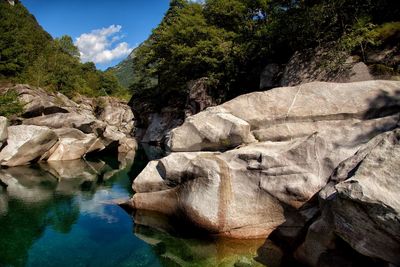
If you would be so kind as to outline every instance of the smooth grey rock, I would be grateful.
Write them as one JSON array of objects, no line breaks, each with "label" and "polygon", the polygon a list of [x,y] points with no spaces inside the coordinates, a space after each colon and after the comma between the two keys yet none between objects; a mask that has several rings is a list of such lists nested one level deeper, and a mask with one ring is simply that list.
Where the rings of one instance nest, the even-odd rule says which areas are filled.
[{"label": "smooth grey rock", "polygon": [[251,127],[246,121],[226,112],[220,112],[208,109],[204,112],[202,112],[186,119],[183,125],[172,130],[170,134],[170,138],[167,144],[171,151],[178,152],[190,151],[217,150],[231,148],[246,143],[251,143],[256,141],[250,131]]},{"label": "smooth grey rock", "polygon": [[23,165],[39,158],[56,144],[58,138],[55,132],[46,127],[30,125],[20,125],[16,126],[12,126],[8,127],[8,134],[7,145],[0,153],[0,165],[11,166]]},{"label": "smooth grey rock", "polygon": [[82,138],[76,139],[78,138],[63,137],[58,141],[57,148],[51,154],[46,161],[72,160],[74,160],[82,158],[88,153],[89,149],[96,140],[96,136],[93,134],[89,134]]},{"label": "smooth grey rock", "polygon": [[58,113],[68,113],[71,108],[76,108],[77,104],[70,100],[66,97],[60,93],[56,94],[48,92],[41,88],[35,88],[28,85],[19,84],[11,88],[11,89],[16,91],[18,94],[18,98],[23,105],[23,111],[22,116],[25,118],[29,118],[38,116],[51,114]]},{"label": "smooth grey rock", "polygon": [[64,128],[75,128],[80,130],[86,133],[94,133],[96,129],[105,129],[105,124],[99,121],[92,115],[85,115],[74,113],[57,113],[43,116],[36,117],[24,120],[23,124],[27,125],[31,125],[44,126],[55,129]]},{"label": "smooth grey rock", "polygon": [[[183,125],[171,131],[168,146],[173,151],[225,150],[241,144],[254,142],[253,135],[261,141],[275,141],[288,140],[324,130],[330,137],[339,138],[348,135],[348,130],[341,134],[338,129],[345,126],[350,132],[357,128],[361,133],[370,134],[370,138],[382,131],[394,128],[396,124],[396,118],[384,118],[388,113],[397,114],[400,106],[400,100],[397,95],[400,88],[400,81],[368,81],[354,83],[330,83],[316,82],[305,84],[295,87],[282,87],[263,92],[256,92],[240,96],[219,106],[210,108],[187,119]],[[378,121],[364,122],[365,120],[382,118],[382,122]],[[379,126],[383,129],[375,131]],[[335,133],[329,135],[331,131]]]},{"label": "smooth grey rock", "polygon": [[400,191],[398,166],[400,162],[400,129],[378,135],[366,144],[354,155],[341,163],[330,178],[330,183],[319,193],[322,216],[310,226],[304,242],[296,251],[295,255],[297,259],[311,266],[319,266],[329,253],[342,249],[335,240],[339,237],[350,245],[356,252],[367,257],[378,259],[397,265],[400,261],[400,235],[400,202],[398,196]]},{"label": "smooth grey rock", "polygon": [[7,126],[8,128],[8,122],[7,118],[0,116],[0,150],[4,142],[7,139],[8,135]]},{"label": "smooth grey rock", "polygon": [[135,179],[133,186],[136,193],[132,200],[135,208],[156,211],[168,214],[183,214],[196,225],[201,227],[212,233],[239,238],[265,237],[285,221],[288,206],[291,210],[300,208],[316,194],[326,183],[335,165],[345,159],[330,153],[325,141],[316,134],[307,137],[285,142],[264,142],[256,143],[222,153],[200,152],[187,152],[173,153],[160,160],[150,162],[140,175]]},{"label": "smooth grey rock", "polygon": [[336,198],[332,199],[332,207],[334,231],[338,235],[351,245],[355,250],[364,255],[375,258],[379,258],[397,265],[400,264],[400,201],[399,197],[400,187],[400,174],[399,170],[400,162],[400,130],[395,130],[391,135],[387,135],[378,145],[374,147],[361,163],[351,178],[336,185],[335,188],[337,192]]},{"label": "smooth grey rock", "polygon": [[118,131],[122,133],[127,135],[131,135],[134,128],[134,116],[132,111],[130,107],[126,104],[115,98],[109,97],[100,97],[97,101],[101,103],[100,111],[97,117],[98,119],[103,121],[111,126],[117,127]]}]

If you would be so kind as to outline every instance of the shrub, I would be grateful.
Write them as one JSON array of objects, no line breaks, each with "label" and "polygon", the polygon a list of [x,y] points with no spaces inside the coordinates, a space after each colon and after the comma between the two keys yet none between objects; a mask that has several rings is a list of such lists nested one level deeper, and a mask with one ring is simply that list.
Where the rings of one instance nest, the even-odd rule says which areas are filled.
[{"label": "shrub", "polygon": [[18,93],[14,90],[7,90],[6,92],[0,95],[0,115],[3,116],[8,117],[12,115],[19,115],[23,110],[23,106],[20,102],[18,98]]}]

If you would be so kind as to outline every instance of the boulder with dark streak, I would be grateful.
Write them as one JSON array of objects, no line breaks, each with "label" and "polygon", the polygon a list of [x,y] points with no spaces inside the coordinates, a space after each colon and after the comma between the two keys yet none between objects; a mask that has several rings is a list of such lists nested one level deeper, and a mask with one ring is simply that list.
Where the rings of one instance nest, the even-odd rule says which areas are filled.
[{"label": "boulder with dark streak", "polygon": [[360,150],[363,145],[379,134],[398,127],[400,104],[400,82],[390,81],[369,81],[348,84],[322,83],[316,82],[295,87],[278,88],[265,92],[258,92],[244,95],[218,106],[210,108],[187,119],[184,124],[172,131],[168,144],[173,153],[160,160],[151,162],[135,180],[133,186],[136,193],[132,199],[132,204],[136,209],[156,211],[175,216],[183,216],[191,222],[213,234],[242,238],[261,237],[267,236],[285,222],[289,229],[291,218],[289,214],[305,212],[302,216],[304,220],[296,225],[296,231],[287,235],[298,235],[301,229],[319,213],[312,208],[306,211],[304,207],[326,185],[337,166]]}]

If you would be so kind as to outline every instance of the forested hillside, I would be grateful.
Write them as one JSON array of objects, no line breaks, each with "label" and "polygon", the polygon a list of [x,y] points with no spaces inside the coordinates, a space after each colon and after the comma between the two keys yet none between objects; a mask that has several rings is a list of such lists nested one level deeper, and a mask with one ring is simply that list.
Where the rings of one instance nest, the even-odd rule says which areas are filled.
[{"label": "forested hillside", "polygon": [[91,96],[108,95],[126,96],[127,92],[118,82],[114,75],[109,72],[104,72],[97,70],[94,64],[90,62],[82,64],[79,59],[79,51],[74,45],[70,36],[64,36],[54,39],[38,24],[36,20],[22,4],[18,2],[14,5],[10,5],[7,1],[1,0],[0,5],[0,79],[1,83],[27,83],[35,86],[47,88],[49,90],[61,92],[69,96],[73,96],[77,94],[82,94]]},{"label": "forested hillside", "polygon": [[[297,0],[293,1],[271,0],[207,0],[201,4],[184,0],[172,0],[164,18],[148,39],[137,49],[134,67],[134,82],[131,86],[133,104],[138,110],[142,106],[154,111],[171,104],[179,105],[185,102],[188,82],[203,77],[208,77],[208,88],[215,99],[226,100],[243,93],[257,90],[259,86],[259,76],[264,66],[270,63],[286,64],[295,51],[313,48],[323,48],[329,52],[325,55],[327,68],[339,68],[346,58],[341,56],[350,54],[357,57],[359,61],[364,61],[366,51],[370,49],[379,49],[390,46],[394,55],[399,54],[400,18],[400,6],[397,0]],[[381,70],[399,73],[399,67],[395,60],[376,67]]]},{"label": "forested hillside", "polygon": [[125,59],[115,66],[107,69],[107,72],[111,72],[115,75],[119,82],[123,87],[128,88],[132,84],[134,80],[134,76],[135,76],[133,72],[134,70],[133,65],[134,67],[135,50],[135,48],[126,59]]}]

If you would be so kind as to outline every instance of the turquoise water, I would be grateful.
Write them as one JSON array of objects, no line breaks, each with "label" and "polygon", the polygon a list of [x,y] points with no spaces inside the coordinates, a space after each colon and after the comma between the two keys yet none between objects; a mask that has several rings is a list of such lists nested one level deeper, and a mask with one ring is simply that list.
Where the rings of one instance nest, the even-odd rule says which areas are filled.
[{"label": "turquoise water", "polygon": [[[264,241],[240,241],[203,239],[176,235],[180,230],[174,230],[168,225],[168,220],[157,214],[137,213],[133,216],[112,202],[116,199],[128,199],[131,195],[131,180],[143,167],[146,161],[144,157],[136,157],[135,163],[114,160],[107,163],[103,161],[74,161],[18,167],[0,170],[0,266],[71,266],[75,267],[82,266],[260,266],[262,261],[257,258]],[[272,255],[274,260],[280,257],[279,251],[270,245],[265,251]]]}]

